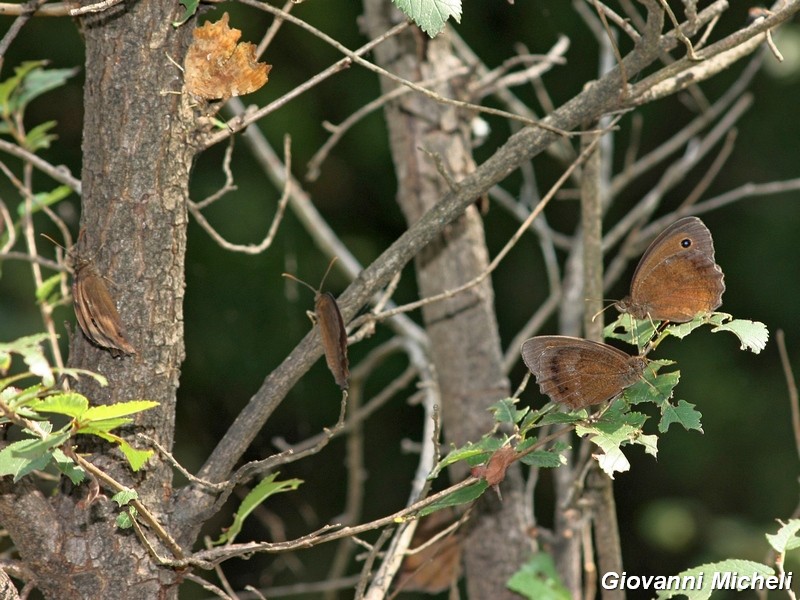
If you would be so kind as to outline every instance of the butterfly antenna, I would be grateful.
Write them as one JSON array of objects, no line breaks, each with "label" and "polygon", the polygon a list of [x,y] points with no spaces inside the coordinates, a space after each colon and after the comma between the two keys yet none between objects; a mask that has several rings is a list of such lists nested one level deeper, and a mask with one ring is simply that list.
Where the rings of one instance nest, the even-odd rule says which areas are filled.
[{"label": "butterfly antenna", "polygon": [[297,282],[305,286],[317,295],[318,291],[317,290],[304,281],[291,274],[287,273],[282,273],[282,276],[288,278]]},{"label": "butterfly antenna", "polygon": [[321,281],[319,287],[320,291],[322,289],[325,281],[331,269],[338,258],[338,256],[334,256],[331,260]]},{"label": "butterfly antenna", "polygon": [[44,233],[39,234],[48,240],[52,243],[66,252],[68,252],[66,248],[61,244],[48,235]]},{"label": "butterfly antenna", "polygon": [[[599,311],[594,314],[591,319],[591,322],[594,322],[597,317],[608,309],[613,306],[616,301],[611,299],[606,299],[598,299],[602,302],[608,302],[610,303]],[[587,302],[593,300],[595,300],[588,298],[583,299]]]}]

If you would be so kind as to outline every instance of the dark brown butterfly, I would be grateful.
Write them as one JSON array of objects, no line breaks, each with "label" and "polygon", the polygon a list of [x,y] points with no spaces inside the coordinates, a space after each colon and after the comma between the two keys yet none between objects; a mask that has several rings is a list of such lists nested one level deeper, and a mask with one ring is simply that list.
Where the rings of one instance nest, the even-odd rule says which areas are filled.
[{"label": "dark brown butterfly", "polygon": [[680,323],[689,321],[699,314],[712,312],[721,305],[723,293],[725,289],[723,272],[715,262],[711,233],[698,217],[685,217],[673,223],[654,240],[643,255],[634,273],[629,296],[614,304],[619,311],[628,313],[637,319]]},{"label": "dark brown butterfly", "polygon": [[[322,293],[319,289],[315,289],[305,282],[288,273],[282,275],[288,277],[309,288],[315,293],[315,310],[312,318],[320,328],[321,340],[327,365],[339,387],[343,390],[349,389],[349,364],[347,352],[347,335],[344,322],[336,301],[332,294],[328,292]],[[321,288],[336,259],[335,256],[328,267],[320,285]]]},{"label": "dark brown butterfly", "polygon": [[618,395],[626,388],[641,380],[647,362],[644,357],[630,355],[609,345],[569,336],[538,336],[527,340],[522,345],[521,351],[524,362],[534,375],[542,393],[550,397],[553,401],[564,404],[575,410],[607,401]]},{"label": "dark brown butterfly", "polygon": [[136,350],[129,341],[126,336],[122,322],[113,299],[103,279],[88,261],[80,261],[76,264],[72,286],[73,304],[76,316],[81,329],[87,338],[98,346],[108,349],[112,356],[116,357],[136,354]]}]

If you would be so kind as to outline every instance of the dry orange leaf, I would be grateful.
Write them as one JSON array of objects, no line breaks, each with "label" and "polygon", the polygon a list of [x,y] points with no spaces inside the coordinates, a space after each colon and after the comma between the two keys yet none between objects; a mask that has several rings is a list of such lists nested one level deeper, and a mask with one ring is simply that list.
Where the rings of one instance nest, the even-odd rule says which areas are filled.
[{"label": "dry orange leaf", "polygon": [[193,31],[194,39],[188,50],[185,61],[185,82],[188,92],[205,99],[225,99],[254,92],[263,86],[268,80],[268,74],[272,68],[269,64],[258,62],[255,55],[255,45],[248,42],[237,43],[242,31],[228,27],[229,13],[224,13],[218,22],[208,22]]}]

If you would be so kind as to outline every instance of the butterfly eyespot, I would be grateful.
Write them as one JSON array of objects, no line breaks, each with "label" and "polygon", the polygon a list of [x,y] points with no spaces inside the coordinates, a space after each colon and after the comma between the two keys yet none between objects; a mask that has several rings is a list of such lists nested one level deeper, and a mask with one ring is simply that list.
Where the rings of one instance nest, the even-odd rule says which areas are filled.
[{"label": "butterfly eyespot", "polygon": [[685,238],[681,240],[681,245],[683,248],[687,248],[691,246],[692,244],[691,239],[687,238]]}]

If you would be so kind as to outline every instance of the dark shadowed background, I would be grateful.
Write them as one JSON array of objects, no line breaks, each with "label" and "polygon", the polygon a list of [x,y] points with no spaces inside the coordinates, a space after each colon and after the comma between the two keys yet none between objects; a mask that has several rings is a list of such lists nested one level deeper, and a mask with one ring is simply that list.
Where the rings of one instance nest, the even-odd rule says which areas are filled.
[{"label": "dark shadowed background", "polygon": [[[798,461],[786,388],[773,335],[783,328],[794,367],[800,369],[800,232],[800,192],[750,198],[702,217],[714,235],[717,261],[725,272],[727,288],[722,311],[768,324],[772,339],[760,355],[740,351],[735,337],[701,330],[682,342],[670,340],[659,347],[659,356],[675,359],[682,374],[675,396],[694,403],[703,414],[704,435],[675,428],[660,438],[658,459],[630,450],[631,471],[618,475],[615,483],[626,572],[637,574],[672,574],[698,564],[734,557],[764,561],[768,552],[763,533],[777,530],[775,518],[788,519],[798,505]],[[304,312],[314,306],[312,293],[281,278],[281,271],[292,271],[316,287],[328,262],[290,211],[271,249],[261,257],[232,254],[218,247],[195,223],[190,224],[185,313],[187,358],[181,375],[176,455],[190,470],[196,470],[242,406],[311,326]],[[323,166],[319,180],[305,185],[317,208],[362,264],[368,264],[405,229],[394,199],[395,180],[381,112],[375,112],[346,135]],[[789,23],[775,39],[788,61],[780,69],[771,55],[752,86],[754,104],[740,122],[735,150],[703,198],[745,185],[800,177],[800,23]],[[543,79],[556,105],[568,100],[596,75],[597,45],[569,4],[560,0],[523,0],[512,5],[502,2],[466,3],[459,32],[491,68],[514,54],[518,42],[533,52],[545,53],[562,33],[572,38],[567,65],[554,70]],[[294,174],[302,179],[309,158],[328,136],[321,122],[338,123],[379,93],[374,74],[353,66],[258,123],[279,152],[286,132],[292,135]],[[405,503],[417,456],[401,451],[402,440],[419,441],[423,411],[397,398],[366,423],[367,471],[365,520],[396,511]],[[344,504],[343,440],[337,439],[320,455],[287,466],[281,476],[306,481],[297,492],[278,496],[264,507],[292,539],[337,518]],[[280,195],[249,155],[245,144],[237,139],[233,169],[238,188],[204,214],[228,240],[254,244],[265,235]],[[339,391],[321,360],[280,406],[249,453],[250,460],[274,453],[274,437],[297,443],[337,420]],[[548,294],[537,243],[527,237],[493,275],[500,332],[506,345]],[[336,51],[305,32],[286,24],[263,58],[274,66],[267,86],[243,100],[263,106],[340,58]],[[83,65],[81,35],[68,19],[35,19],[9,49],[0,78],[5,80],[22,60],[48,59],[55,68]],[[43,156],[79,175],[82,119],[81,73],[70,84],[35,101],[27,116],[29,126],[55,118],[59,139]],[[325,578],[334,543],[287,557],[261,557],[227,566],[233,585],[279,585]],[[6,260],[0,279],[0,342],[42,330],[28,264]],[[302,3],[294,12],[352,49],[366,42],[358,30],[359,3],[331,1]],[[640,154],[652,149],[694,115],[674,96],[645,108]],[[201,200],[223,185],[221,145],[203,155],[195,167],[191,198]],[[243,39],[258,41],[272,19],[236,5],[219,5],[214,12],[231,11],[231,25],[243,30]],[[500,250],[518,224],[500,207],[493,205],[484,220],[491,252]],[[676,207],[703,176],[715,153],[685,175],[685,183],[668,195],[660,215]],[[548,209],[550,224],[568,234],[576,224],[577,203],[562,199]],[[508,137],[508,125],[491,117],[492,134],[475,155],[481,161]],[[712,102],[741,73],[744,63],[701,86]],[[542,193],[562,170],[544,155],[533,162]],[[56,209],[77,235],[80,204],[73,195]],[[735,5],[721,20],[717,35],[742,25],[748,6]],[[379,390],[406,365],[399,358],[367,385],[367,394]],[[251,518],[239,540],[274,538],[278,534]],[[397,301],[414,300],[415,280],[409,267],[399,287]],[[615,164],[621,164],[632,115],[621,120]],[[351,364],[387,335],[379,329],[376,337],[351,348]],[[548,526],[553,514],[544,488],[536,504],[541,523]],[[615,221],[640,197],[620,197],[608,216]],[[21,200],[3,177],[0,194],[13,211]],[[67,334],[62,322],[75,320],[70,307],[55,314],[65,351]],[[324,286],[336,295],[348,284],[335,270]],[[545,400],[529,385],[522,402],[540,406]],[[643,195],[653,186],[659,172],[643,177],[637,187]],[[609,297],[623,297],[634,265]],[[539,110],[532,89],[520,88],[516,92]],[[516,197],[520,178],[512,175],[503,186]],[[19,173],[19,160],[2,154],[0,159]],[[512,373],[512,389],[525,373],[521,364]],[[53,182],[36,173],[41,190],[53,188]],[[228,509],[212,525],[228,526]],[[12,21],[0,16],[0,33]],[[556,333],[553,321],[540,333]]]}]

